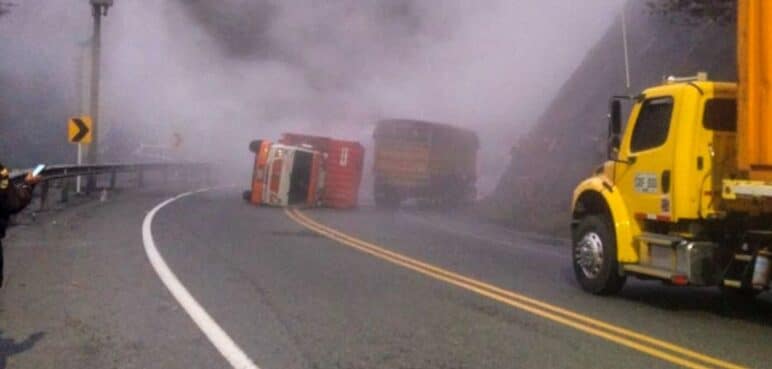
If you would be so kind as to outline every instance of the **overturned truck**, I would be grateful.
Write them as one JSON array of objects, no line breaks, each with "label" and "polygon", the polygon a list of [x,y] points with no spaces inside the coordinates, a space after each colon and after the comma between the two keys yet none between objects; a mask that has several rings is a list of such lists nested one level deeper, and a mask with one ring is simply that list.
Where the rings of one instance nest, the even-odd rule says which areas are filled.
[{"label": "overturned truck", "polygon": [[255,155],[251,188],[244,193],[244,199],[253,204],[285,207],[290,206],[320,206],[336,208],[352,208],[357,206],[359,187],[361,180],[364,152],[362,145],[356,142],[340,140],[324,137],[296,134],[284,134],[278,143],[265,140],[255,140],[250,145],[250,149]]}]

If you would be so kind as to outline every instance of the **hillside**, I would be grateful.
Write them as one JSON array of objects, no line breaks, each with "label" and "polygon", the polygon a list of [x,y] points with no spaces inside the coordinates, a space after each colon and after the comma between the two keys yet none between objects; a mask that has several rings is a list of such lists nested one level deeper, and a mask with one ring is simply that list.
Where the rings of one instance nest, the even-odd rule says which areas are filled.
[{"label": "hillside", "polygon": [[[608,99],[613,94],[626,94],[621,22],[621,17],[588,53],[583,61],[530,131],[518,140],[511,150],[511,160],[493,195],[483,201],[480,210],[488,217],[501,222],[511,222],[519,229],[567,235],[571,195],[575,185],[605,159]],[[647,86],[659,83],[666,75],[693,75],[698,71],[707,71],[712,80],[736,80],[734,25],[725,25],[709,22],[693,25],[680,24],[664,16],[651,14],[642,2],[631,1],[626,8],[630,53],[631,85],[630,93],[637,93]]]}]

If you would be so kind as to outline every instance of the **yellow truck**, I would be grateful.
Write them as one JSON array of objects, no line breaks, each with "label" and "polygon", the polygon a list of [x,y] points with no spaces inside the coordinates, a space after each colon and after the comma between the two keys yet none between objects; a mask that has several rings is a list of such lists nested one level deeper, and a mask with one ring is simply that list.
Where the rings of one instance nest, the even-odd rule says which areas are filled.
[{"label": "yellow truck", "polygon": [[[661,85],[649,88],[634,97],[615,96],[610,102],[608,152],[609,159],[575,189],[572,204],[572,258],[575,275],[583,290],[596,294],[612,294],[620,290],[628,276],[663,281],[675,285],[716,286],[734,296],[754,296],[770,288],[770,261],[772,254],[772,62],[772,1],[740,0],[738,4],[738,83],[710,81],[705,73],[685,78],[669,77]],[[627,98],[633,105],[623,133],[621,104]]]}]

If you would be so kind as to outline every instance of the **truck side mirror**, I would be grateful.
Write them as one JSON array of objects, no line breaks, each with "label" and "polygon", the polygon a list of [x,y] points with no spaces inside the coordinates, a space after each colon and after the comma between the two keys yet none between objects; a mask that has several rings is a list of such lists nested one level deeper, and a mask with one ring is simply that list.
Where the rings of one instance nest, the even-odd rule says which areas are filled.
[{"label": "truck side mirror", "polygon": [[617,99],[613,99],[610,101],[609,122],[608,145],[607,157],[615,160],[620,146],[621,124],[621,101]]}]

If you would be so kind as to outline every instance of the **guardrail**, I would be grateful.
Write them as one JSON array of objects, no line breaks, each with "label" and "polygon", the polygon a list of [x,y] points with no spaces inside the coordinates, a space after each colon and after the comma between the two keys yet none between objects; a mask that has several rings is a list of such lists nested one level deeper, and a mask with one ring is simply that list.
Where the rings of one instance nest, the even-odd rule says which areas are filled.
[{"label": "guardrail", "polygon": [[[143,187],[145,183],[145,176],[147,172],[157,171],[162,173],[163,181],[167,180],[170,173],[192,179],[197,174],[204,182],[211,183],[211,165],[206,163],[176,162],[157,163],[110,164],[88,165],[55,165],[47,167],[41,174],[42,179],[39,185],[40,210],[45,210],[50,189],[54,183],[61,184],[61,202],[68,202],[70,193],[74,190],[72,180],[77,177],[102,176],[109,176],[108,186],[103,186],[96,190],[115,189],[119,173],[135,173],[137,187]],[[23,180],[25,175],[32,170],[13,170],[10,175],[12,183]]]}]

